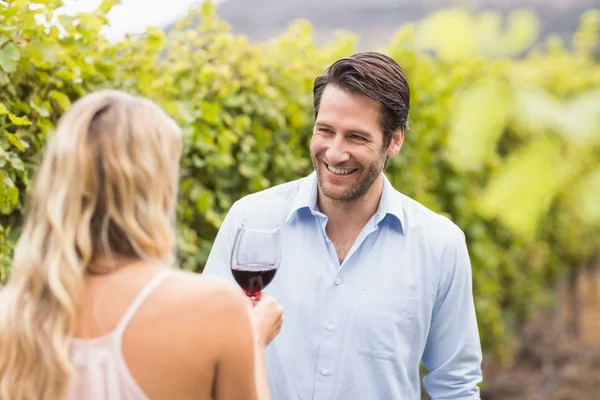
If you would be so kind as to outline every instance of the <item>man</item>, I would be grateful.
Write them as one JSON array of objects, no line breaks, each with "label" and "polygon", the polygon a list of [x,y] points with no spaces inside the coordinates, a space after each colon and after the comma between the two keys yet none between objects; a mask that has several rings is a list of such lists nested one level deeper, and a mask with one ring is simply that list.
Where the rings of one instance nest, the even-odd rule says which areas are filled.
[{"label": "man", "polygon": [[472,293],[471,267],[463,233],[455,224],[395,190],[382,172],[387,161],[399,152],[404,139],[409,109],[409,85],[401,68],[390,58],[382,54],[367,52],[337,61],[321,76],[316,79],[313,88],[315,121],[310,150],[315,172],[305,178],[244,197],[234,204],[221,227],[204,271],[230,277],[230,256],[237,228],[248,216],[268,216],[282,225],[282,261],[275,278],[267,289],[285,309],[285,321],[280,333],[267,350],[268,375],[273,398],[279,400],[351,400],[355,399],[420,400],[419,364],[421,360],[431,373],[424,379],[425,388],[433,399],[478,399],[482,357]]}]

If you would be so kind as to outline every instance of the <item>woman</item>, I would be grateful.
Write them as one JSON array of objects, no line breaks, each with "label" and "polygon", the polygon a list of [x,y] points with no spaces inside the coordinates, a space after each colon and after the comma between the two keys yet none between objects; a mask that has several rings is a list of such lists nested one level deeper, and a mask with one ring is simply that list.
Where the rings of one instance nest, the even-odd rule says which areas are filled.
[{"label": "woman", "polygon": [[85,96],[63,116],[48,146],[33,185],[23,232],[15,250],[10,281],[0,292],[0,398],[8,400],[73,399],[265,399],[269,397],[264,365],[264,348],[279,332],[282,321],[282,309],[271,297],[265,297],[254,308],[236,286],[224,281],[170,269],[175,245],[173,219],[178,183],[178,170],[182,141],[179,128],[157,105],[147,100],[115,91],[102,91]]}]

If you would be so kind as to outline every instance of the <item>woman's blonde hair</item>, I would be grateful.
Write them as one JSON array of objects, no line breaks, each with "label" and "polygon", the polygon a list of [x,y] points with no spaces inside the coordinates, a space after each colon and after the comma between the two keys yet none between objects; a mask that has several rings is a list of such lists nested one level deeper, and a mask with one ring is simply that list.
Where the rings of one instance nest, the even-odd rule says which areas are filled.
[{"label": "woman's blonde hair", "polygon": [[72,371],[69,359],[69,343],[76,327],[77,310],[84,284],[84,274],[104,271],[92,271],[95,257],[115,256],[171,263],[175,240],[173,217],[178,185],[178,169],[181,150],[181,133],[175,122],[154,102],[117,91],[101,91],[87,95],[74,104],[62,117],[53,136],[49,141],[30,193],[23,231],[15,249],[9,282],[0,292],[0,400],[62,399],[66,395]]}]

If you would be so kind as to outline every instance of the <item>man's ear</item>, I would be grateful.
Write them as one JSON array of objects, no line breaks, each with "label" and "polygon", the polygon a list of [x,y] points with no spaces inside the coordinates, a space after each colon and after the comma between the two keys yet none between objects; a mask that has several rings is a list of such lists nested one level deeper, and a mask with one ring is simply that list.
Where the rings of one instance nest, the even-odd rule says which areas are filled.
[{"label": "man's ear", "polygon": [[406,131],[402,128],[396,131],[393,135],[389,147],[388,145],[387,155],[387,159],[392,158],[396,156],[400,150],[404,140],[405,132]]}]

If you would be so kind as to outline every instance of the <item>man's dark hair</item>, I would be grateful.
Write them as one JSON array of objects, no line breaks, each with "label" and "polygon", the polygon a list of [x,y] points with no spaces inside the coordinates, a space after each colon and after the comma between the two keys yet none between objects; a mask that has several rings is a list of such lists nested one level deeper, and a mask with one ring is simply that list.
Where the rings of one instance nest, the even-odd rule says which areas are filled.
[{"label": "man's dark hair", "polygon": [[401,67],[391,58],[383,54],[375,52],[360,52],[349,57],[341,59],[332,64],[324,73],[315,79],[313,88],[314,102],[314,115],[316,120],[318,115],[321,98],[324,90],[329,83],[345,91],[365,95],[381,104],[380,122],[384,133],[384,146],[388,146],[394,133],[400,129],[408,129],[408,120],[410,96],[410,88],[406,77]]}]

